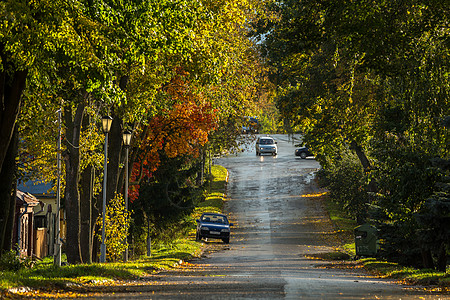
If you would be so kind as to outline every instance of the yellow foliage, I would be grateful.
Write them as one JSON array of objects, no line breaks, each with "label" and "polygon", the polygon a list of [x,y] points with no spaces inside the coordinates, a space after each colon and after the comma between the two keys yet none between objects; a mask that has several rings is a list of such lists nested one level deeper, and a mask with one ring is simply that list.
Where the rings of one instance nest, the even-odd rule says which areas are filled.
[{"label": "yellow foliage", "polygon": [[[125,210],[125,201],[121,194],[116,194],[115,198],[110,201],[106,208],[105,223],[105,235],[106,255],[107,261],[119,261],[122,257],[123,252],[128,248],[128,243],[126,239],[130,225],[130,212]],[[101,238],[102,226],[103,224],[101,215],[97,221],[99,228],[99,232],[97,235],[100,240]]]}]

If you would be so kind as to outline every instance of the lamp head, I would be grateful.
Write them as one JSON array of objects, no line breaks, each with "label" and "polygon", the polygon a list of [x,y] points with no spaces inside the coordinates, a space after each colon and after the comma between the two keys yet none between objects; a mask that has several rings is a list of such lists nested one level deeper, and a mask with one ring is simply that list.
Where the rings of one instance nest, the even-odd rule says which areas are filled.
[{"label": "lamp head", "polygon": [[102,119],[102,128],[104,133],[108,133],[109,132],[111,127],[112,121],[113,120],[111,116],[103,116]]},{"label": "lamp head", "polygon": [[128,130],[127,130],[123,132],[123,142],[125,146],[130,146],[131,142],[132,132]]}]

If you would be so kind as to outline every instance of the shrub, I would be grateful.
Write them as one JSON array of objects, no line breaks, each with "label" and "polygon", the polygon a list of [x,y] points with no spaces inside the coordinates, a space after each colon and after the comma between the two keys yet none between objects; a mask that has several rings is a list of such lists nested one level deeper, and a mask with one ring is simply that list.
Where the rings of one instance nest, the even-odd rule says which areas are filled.
[{"label": "shrub", "polygon": [[[122,257],[123,253],[128,247],[127,237],[130,224],[130,213],[125,210],[125,201],[121,194],[117,194],[106,207],[105,226],[105,234],[106,256],[109,261],[119,261]],[[100,229],[98,235],[99,239],[101,239],[101,234],[103,222],[101,216],[97,222]]]},{"label": "shrub", "polygon": [[322,170],[319,175],[319,184],[327,188],[330,192],[330,196],[332,200],[340,205],[344,210],[348,214],[356,220],[361,220],[365,219],[367,212],[367,207],[368,199],[366,179],[365,175],[360,163],[354,154],[347,152],[342,159],[336,161],[332,164],[330,164],[326,170]]},{"label": "shrub", "polygon": [[374,173],[378,186],[378,191],[375,197],[370,213],[375,225],[379,230],[380,246],[379,255],[387,260],[397,262],[402,265],[418,267],[425,267],[423,263],[427,257],[425,243],[420,239],[423,234],[421,226],[416,219],[418,212],[422,212],[427,199],[432,195],[440,175],[436,168],[432,166],[430,156],[417,151],[412,147],[396,148],[396,144],[392,144],[376,154],[376,169]]},{"label": "shrub", "polygon": [[28,268],[32,266],[32,260],[28,257],[26,257],[22,258],[17,255],[16,251],[12,250],[3,253],[0,257],[0,270],[9,271],[17,271],[24,268]]}]

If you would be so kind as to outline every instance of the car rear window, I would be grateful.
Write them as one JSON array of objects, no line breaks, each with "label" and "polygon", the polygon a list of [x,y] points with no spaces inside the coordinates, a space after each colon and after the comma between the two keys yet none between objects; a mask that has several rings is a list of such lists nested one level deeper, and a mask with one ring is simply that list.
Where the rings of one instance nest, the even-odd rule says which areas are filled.
[{"label": "car rear window", "polygon": [[225,224],[227,223],[227,219],[225,217],[216,215],[205,215],[202,217],[202,221],[209,222],[220,223]]},{"label": "car rear window", "polygon": [[273,139],[261,139],[260,142],[260,144],[269,145],[274,144],[274,143]]}]

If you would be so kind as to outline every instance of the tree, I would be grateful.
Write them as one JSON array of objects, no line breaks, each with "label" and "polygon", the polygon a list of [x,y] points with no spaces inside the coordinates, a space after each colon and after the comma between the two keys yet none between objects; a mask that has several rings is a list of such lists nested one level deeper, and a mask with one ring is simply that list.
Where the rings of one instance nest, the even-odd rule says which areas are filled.
[{"label": "tree", "polygon": [[420,228],[418,233],[422,244],[422,248],[435,255],[436,259],[436,264],[431,260],[422,262],[426,268],[433,268],[436,266],[437,271],[446,272],[447,264],[447,250],[449,246],[450,234],[449,222],[450,220],[450,205],[449,188],[448,165],[448,161],[445,162],[441,161],[435,163],[440,164],[444,172],[447,168],[446,174],[438,183],[438,189],[430,198],[426,200],[420,212],[416,213],[416,217]]},{"label": "tree", "polygon": [[[386,214],[382,225],[395,224],[395,230],[384,226],[386,246],[392,245],[394,249],[409,249],[418,252],[420,247],[399,242],[409,236],[408,242],[417,241],[414,213],[420,210],[433,192],[436,177],[430,170],[429,160],[434,157],[448,158],[448,135],[439,123],[449,112],[448,97],[448,46],[444,41],[448,33],[448,7],[439,1],[363,1],[304,1],[272,2],[268,8],[271,17],[260,23],[258,34],[264,34],[263,49],[271,70],[272,81],[278,86],[277,100],[279,109],[284,116],[300,125],[305,134],[304,139],[317,154],[317,158],[326,169],[338,164],[345,149],[350,149],[357,155],[369,181],[367,188],[370,202]],[[401,256],[410,262],[415,260],[414,256],[402,251]],[[408,191],[396,183],[411,187]]]},{"label": "tree", "polygon": [[[11,0],[0,3],[0,91],[1,107],[0,122],[1,126],[0,135],[0,162],[1,174],[5,175],[4,182],[10,182],[14,179],[2,168],[16,124],[17,117],[20,111],[26,80],[37,73],[52,69],[52,56],[54,47],[58,47],[67,53],[77,56],[77,52],[73,52],[73,42],[77,39],[78,35],[71,31],[69,8],[66,3],[59,1],[32,3],[24,3],[20,1]],[[11,197],[4,198],[8,202],[15,201],[13,193]],[[3,242],[7,238],[7,234],[0,237]],[[2,220],[13,220],[7,217]],[[75,6],[79,3],[71,3]]]},{"label": "tree", "polygon": [[16,190],[14,181],[16,168],[16,156],[18,145],[18,130],[15,129],[4,160],[4,166],[1,170],[0,176],[4,179],[0,185],[0,194],[1,204],[3,208],[0,214],[0,233],[2,238],[0,241],[0,251],[1,253],[9,251],[14,246],[12,241],[14,220],[13,219],[15,215],[15,198]]}]

